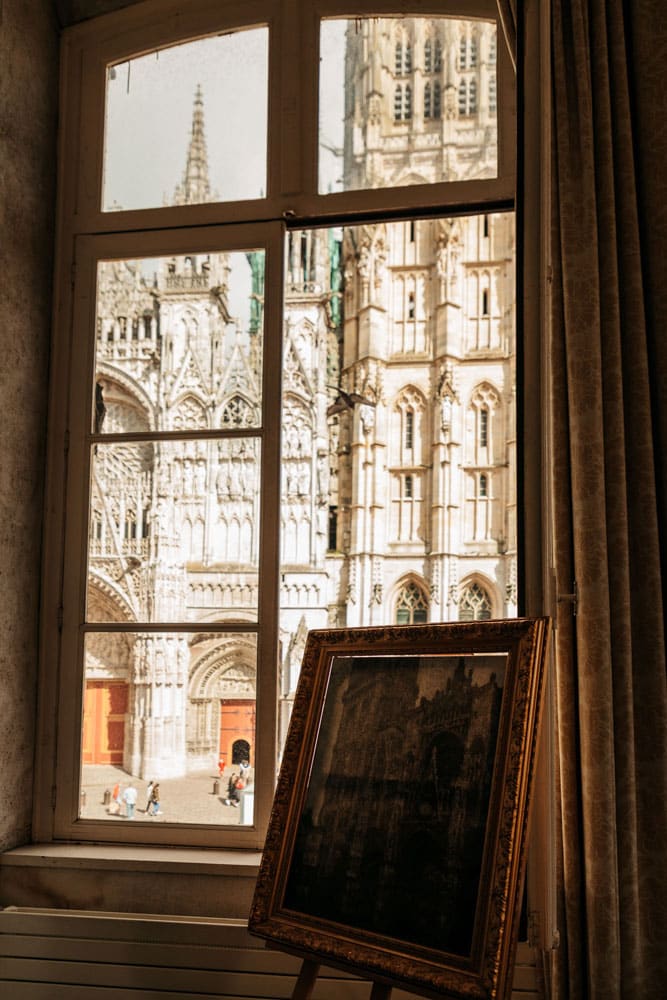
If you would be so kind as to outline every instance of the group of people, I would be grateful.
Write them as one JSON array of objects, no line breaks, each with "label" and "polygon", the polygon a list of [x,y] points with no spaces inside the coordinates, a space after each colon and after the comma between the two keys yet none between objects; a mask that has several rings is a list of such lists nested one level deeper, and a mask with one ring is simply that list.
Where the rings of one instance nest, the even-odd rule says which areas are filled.
[{"label": "group of people", "polygon": [[[111,794],[111,800],[108,810],[111,815],[123,815],[128,819],[134,819],[138,794],[138,790],[131,780],[121,793],[120,783],[116,782]],[[152,781],[148,784],[146,805],[144,813],[153,816],[160,815],[160,788],[159,783]],[[121,812],[123,807],[125,811]]]}]

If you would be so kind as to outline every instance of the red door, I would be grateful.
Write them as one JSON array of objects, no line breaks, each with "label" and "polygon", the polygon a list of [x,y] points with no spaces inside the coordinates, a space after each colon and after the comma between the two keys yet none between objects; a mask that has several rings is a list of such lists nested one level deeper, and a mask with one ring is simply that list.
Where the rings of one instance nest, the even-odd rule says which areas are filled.
[{"label": "red door", "polygon": [[128,684],[120,681],[88,681],[85,689],[83,731],[83,763],[92,764],[123,764],[124,731],[128,702]]},{"label": "red door", "polygon": [[220,755],[224,757],[228,765],[240,763],[234,759],[234,745],[238,748],[247,744],[247,758],[252,764],[254,752],[255,726],[255,700],[230,699],[221,701],[220,744]]}]

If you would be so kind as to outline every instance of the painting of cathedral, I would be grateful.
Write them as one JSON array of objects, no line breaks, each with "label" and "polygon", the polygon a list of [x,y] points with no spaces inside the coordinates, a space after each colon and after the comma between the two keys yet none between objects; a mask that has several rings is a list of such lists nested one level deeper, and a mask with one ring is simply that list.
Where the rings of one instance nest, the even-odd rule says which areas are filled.
[{"label": "painting of cathedral", "polygon": [[470,955],[490,798],[504,680],[506,655],[487,656],[336,656],[333,660],[308,790],[294,843],[283,905],[290,910],[388,937],[458,954]]},{"label": "painting of cathedral", "polygon": [[[285,736],[307,633],[313,628],[512,617],[517,613],[514,277],[514,221],[511,213],[494,213],[287,231],[283,328],[280,637],[280,739]],[[96,444],[92,460],[87,619],[93,622],[193,622],[195,632],[89,632],[86,639],[83,764],[115,763],[137,777],[176,777],[213,767],[221,754],[234,763],[254,755],[256,647],[254,635],[237,626],[258,621],[259,438],[243,432],[260,426],[265,255],[251,251],[184,255],[148,261],[101,261],[98,268],[94,430],[138,435],[132,442]],[[495,38],[488,23],[439,20],[369,21],[347,35],[345,55],[345,130],[340,162],[345,189],[491,176],[495,169]],[[174,205],[212,200],[205,136],[205,94],[197,88],[183,175],[173,194]],[[232,431],[224,440],[200,436],[147,443],[140,435],[158,431],[203,431]],[[201,630],[206,622],[235,624],[229,633]]]}]

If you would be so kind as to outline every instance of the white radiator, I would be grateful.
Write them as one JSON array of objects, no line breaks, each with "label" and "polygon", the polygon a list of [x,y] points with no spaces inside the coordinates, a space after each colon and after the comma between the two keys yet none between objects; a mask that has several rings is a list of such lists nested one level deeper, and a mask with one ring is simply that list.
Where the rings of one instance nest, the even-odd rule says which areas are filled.
[{"label": "white radiator", "polygon": [[[251,937],[243,923],[229,920],[179,919],[47,909],[11,908],[0,910],[0,996],[5,1000],[279,1000],[290,997],[300,965],[297,959],[265,948],[260,940]],[[333,970],[321,969],[312,1000],[368,1000],[370,984]],[[535,971],[527,948],[520,945],[512,1000],[537,1000]],[[411,994],[394,989],[391,1000],[413,1000]]]}]

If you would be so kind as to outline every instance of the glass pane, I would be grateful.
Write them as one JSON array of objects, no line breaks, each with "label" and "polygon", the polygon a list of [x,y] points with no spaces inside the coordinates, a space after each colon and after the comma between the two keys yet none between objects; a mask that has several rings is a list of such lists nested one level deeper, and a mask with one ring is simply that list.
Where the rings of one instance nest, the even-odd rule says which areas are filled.
[{"label": "glass pane", "polygon": [[115,633],[99,632],[86,634],[80,812],[81,818],[125,822],[131,819],[153,823],[252,824],[254,793],[256,666],[256,636],[251,633]]},{"label": "glass pane", "polygon": [[112,211],[259,198],[264,197],[266,189],[268,62],[268,28],[260,27],[197,40],[155,51],[109,67],[107,75],[104,168],[102,210]]},{"label": "glass pane", "polygon": [[260,482],[260,442],[252,437],[230,439],[99,445],[93,447],[88,558],[87,620],[91,622],[197,622],[223,619],[257,621]]},{"label": "glass pane", "polygon": [[320,38],[319,193],[495,177],[497,172],[498,125],[496,107],[496,22],[439,17],[334,19],[322,21]]},{"label": "glass pane", "polygon": [[[307,630],[314,628],[386,625],[517,615],[515,434],[514,217],[510,212],[489,215],[396,222],[295,232],[288,234],[282,398],[281,585],[280,599],[282,727],[296,687]],[[485,497],[467,485],[484,475],[489,486]]]},{"label": "glass pane", "polygon": [[261,396],[265,251],[252,250],[121,261],[102,261],[97,265],[96,382],[92,426],[97,433],[122,433],[142,431],[234,429],[261,425]]}]

